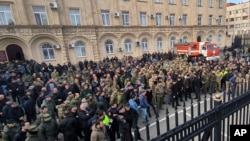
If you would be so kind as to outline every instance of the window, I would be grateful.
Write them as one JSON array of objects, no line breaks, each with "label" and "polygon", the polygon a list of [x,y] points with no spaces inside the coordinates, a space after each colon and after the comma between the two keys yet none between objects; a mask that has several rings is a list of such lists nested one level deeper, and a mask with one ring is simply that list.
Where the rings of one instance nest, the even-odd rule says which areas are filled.
[{"label": "window", "polygon": [[140,15],[140,22],[141,26],[146,26],[146,13],[145,12],[141,12]]},{"label": "window", "polygon": [[45,9],[45,7],[35,6],[34,5],[33,10],[35,16],[36,24],[39,25],[48,25],[46,14]]},{"label": "window", "polygon": [[161,0],[155,0],[155,3],[161,3]]},{"label": "window", "polygon": [[212,7],[213,5],[213,0],[209,0],[209,7]]},{"label": "window", "polygon": [[202,6],[202,0],[197,0],[197,6],[200,7]]},{"label": "window", "polygon": [[212,24],[213,20],[213,16],[211,15],[209,15],[208,24],[210,27]]},{"label": "window", "polygon": [[0,25],[9,25],[14,24],[14,22],[12,12],[10,6],[11,5],[0,5]]},{"label": "window", "polygon": [[218,19],[217,23],[218,21],[218,25],[221,25],[222,23],[222,16],[219,16]]},{"label": "window", "polygon": [[174,14],[170,14],[170,26],[174,26],[175,24],[175,15]]},{"label": "window", "polygon": [[174,0],[169,0],[169,4],[174,4]]},{"label": "window", "polygon": [[223,8],[223,0],[219,0],[219,8]]},{"label": "window", "polygon": [[113,54],[114,53],[113,46],[113,42],[109,40],[105,42],[106,52],[108,54]]},{"label": "window", "polygon": [[144,51],[148,51],[148,42],[146,38],[142,39],[142,43],[141,41],[142,47],[143,52]]},{"label": "window", "polygon": [[125,47],[125,52],[132,52],[132,43],[130,39],[126,39],[124,43]]},{"label": "window", "polygon": [[183,6],[187,5],[187,0],[182,0],[182,5],[185,5]]},{"label": "window", "polygon": [[223,35],[219,34],[217,39],[217,43],[220,44],[221,44],[222,40],[222,36]]},{"label": "window", "polygon": [[207,39],[208,42],[212,42],[212,35],[209,35]]},{"label": "window", "polygon": [[78,9],[69,9],[71,24],[72,25],[81,25],[80,10]]},{"label": "window", "polygon": [[223,8],[223,0],[219,0],[219,8]]},{"label": "window", "polygon": [[188,41],[188,37],[187,36],[183,36],[182,39],[182,43],[187,43]]},{"label": "window", "polygon": [[170,47],[173,48],[175,44],[176,40],[176,38],[175,37],[171,37],[170,40]]},{"label": "window", "polygon": [[157,44],[157,50],[162,50],[162,38],[159,37],[159,39],[158,37],[156,42]]},{"label": "window", "polygon": [[124,27],[125,26],[129,26],[130,22],[129,24],[129,12],[122,12],[122,18]]},{"label": "window", "polygon": [[110,26],[110,16],[109,11],[102,11],[101,15],[102,13],[102,22],[104,26]]},{"label": "window", "polygon": [[201,26],[202,22],[201,24],[202,20],[202,15],[198,15],[197,21],[198,23],[197,22],[198,26]]},{"label": "window", "polygon": [[157,26],[161,26],[162,25],[161,20],[161,13],[157,13],[156,16],[156,24]]},{"label": "window", "polygon": [[187,15],[182,15],[182,26],[186,26],[187,24]]},{"label": "window", "polygon": [[236,17],[236,21],[241,21],[241,17]]},{"label": "window", "polygon": [[46,43],[42,45],[42,49],[43,57],[44,60],[54,60],[55,58],[54,51],[52,45],[48,43]]},{"label": "window", "polygon": [[85,43],[81,41],[77,41],[75,44],[75,49],[77,57],[82,57],[86,56]]}]

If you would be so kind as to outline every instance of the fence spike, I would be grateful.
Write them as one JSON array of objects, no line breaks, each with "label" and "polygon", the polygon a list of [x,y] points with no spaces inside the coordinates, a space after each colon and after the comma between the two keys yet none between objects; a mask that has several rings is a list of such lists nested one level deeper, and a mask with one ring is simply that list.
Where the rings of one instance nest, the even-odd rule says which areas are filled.
[{"label": "fence spike", "polygon": [[207,112],[207,97],[205,93],[204,96],[204,112]]},{"label": "fence spike", "polygon": [[197,111],[198,109],[198,116],[199,116],[201,112],[199,111],[201,110],[200,107],[200,98],[197,99],[198,106]]},{"label": "fence spike", "polygon": [[210,97],[210,111],[213,107],[213,98],[211,94]]},{"label": "fence spike", "polygon": [[159,137],[160,133],[160,129],[159,120],[157,116],[156,118],[156,122],[157,134]]},{"label": "fence spike", "polygon": [[185,124],[186,120],[186,105],[184,100],[183,105],[183,121]]},{"label": "fence spike", "polygon": [[176,105],[175,110],[175,125],[177,128],[178,124],[178,107]]},{"label": "fence spike", "polygon": [[147,122],[145,123],[146,127],[146,134],[147,140],[150,140],[150,136],[149,125],[151,125]]},{"label": "fence spike", "polygon": [[169,112],[167,107],[166,110],[166,131],[169,131],[170,130],[169,117]]},{"label": "fence spike", "polygon": [[195,118],[194,117],[194,110],[193,103],[193,99],[191,99],[191,119]]}]

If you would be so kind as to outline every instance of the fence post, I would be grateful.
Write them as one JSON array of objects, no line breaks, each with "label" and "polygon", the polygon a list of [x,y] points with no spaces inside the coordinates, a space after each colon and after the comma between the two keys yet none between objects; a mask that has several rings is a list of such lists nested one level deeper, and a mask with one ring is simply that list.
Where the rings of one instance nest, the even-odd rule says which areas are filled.
[{"label": "fence post", "polygon": [[166,110],[166,127],[167,133],[170,129],[169,118],[169,112],[167,107]]},{"label": "fence post", "polygon": [[217,110],[217,115],[215,116],[217,116],[216,120],[217,118],[217,123],[214,127],[214,141],[220,141],[221,139],[221,115],[220,117],[221,112],[219,106],[221,105],[222,101],[221,96],[220,94],[216,94],[214,98],[214,106]]}]

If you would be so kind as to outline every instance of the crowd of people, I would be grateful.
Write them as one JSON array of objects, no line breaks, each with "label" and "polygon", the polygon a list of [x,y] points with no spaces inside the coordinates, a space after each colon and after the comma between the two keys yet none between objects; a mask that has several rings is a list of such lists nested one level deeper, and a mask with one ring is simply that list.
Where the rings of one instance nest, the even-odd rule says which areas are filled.
[{"label": "crowd of people", "polygon": [[[154,115],[158,116],[164,106],[174,107],[179,106],[180,102],[193,98],[199,99],[201,94],[205,93],[210,94],[225,89],[226,80],[234,86],[249,75],[249,68],[250,64],[242,58],[234,58],[227,61],[207,61],[196,59],[188,60],[184,57],[179,57],[170,52],[166,53],[161,53],[145,54],[140,58],[126,57],[119,59],[115,57],[111,58],[105,58],[99,62],[85,60],[74,65],[70,63],[66,64],[53,66],[52,64],[40,63],[40,64],[33,60],[22,62],[17,61],[13,62],[1,63],[0,68],[1,77],[0,80],[0,121],[3,141],[53,141],[58,140],[58,134],[62,132],[64,141],[76,141],[82,139],[85,141],[115,141],[119,138],[123,141],[132,141],[135,135],[138,140],[143,140],[139,132],[138,121],[148,125],[148,119],[152,116],[151,109]],[[233,86],[231,94],[235,92]]]}]

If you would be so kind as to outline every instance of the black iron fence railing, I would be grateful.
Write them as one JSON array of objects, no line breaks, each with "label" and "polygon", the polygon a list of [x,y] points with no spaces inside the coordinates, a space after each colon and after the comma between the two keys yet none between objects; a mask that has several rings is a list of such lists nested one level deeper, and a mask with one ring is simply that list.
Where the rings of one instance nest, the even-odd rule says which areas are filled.
[{"label": "black iron fence railing", "polygon": [[[146,140],[155,141],[209,141],[207,140],[214,141],[230,141],[229,132],[230,134],[229,127],[230,125],[239,124],[250,124],[249,108],[250,102],[249,77],[247,77],[241,81],[237,81],[237,84],[235,88],[235,94],[232,85],[228,82],[226,82],[225,90],[221,93],[211,94],[202,94],[204,100],[199,99],[195,102],[192,98],[189,107],[186,106],[187,103],[183,102],[182,109],[181,111],[175,108],[174,112],[170,115],[168,107],[166,110],[166,115],[164,119],[159,120],[159,117],[156,117],[155,123],[145,125],[145,130]],[[135,140],[137,140],[136,135],[135,136]]]}]

